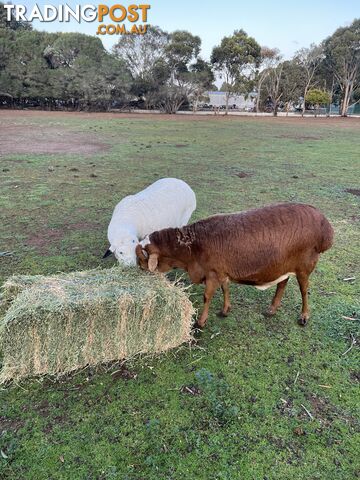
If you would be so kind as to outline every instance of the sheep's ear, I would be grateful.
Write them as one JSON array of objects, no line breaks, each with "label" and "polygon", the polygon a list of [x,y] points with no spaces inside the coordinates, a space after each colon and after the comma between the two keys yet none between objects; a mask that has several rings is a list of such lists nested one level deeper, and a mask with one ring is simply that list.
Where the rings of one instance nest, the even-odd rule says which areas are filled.
[{"label": "sheep's ear", "polygon": [[158,265],[158,256],[160,256],[156,253],[151,253],[148,262],[148,267],[150,272],[154,272],[156,269]]},{"label": "sheep's ear", "polygon": [[141,244],[138,244],[136,247],[135,252],[137,257],[142,260],[146,260],[148,259],[148,255],[146,251],[146,250],[143,249]]},{"label": "sheep's ear", "polygon": [[104,259],[111,255],[112,253],[110,249],[108,249],[105,253],[102,258]]}]

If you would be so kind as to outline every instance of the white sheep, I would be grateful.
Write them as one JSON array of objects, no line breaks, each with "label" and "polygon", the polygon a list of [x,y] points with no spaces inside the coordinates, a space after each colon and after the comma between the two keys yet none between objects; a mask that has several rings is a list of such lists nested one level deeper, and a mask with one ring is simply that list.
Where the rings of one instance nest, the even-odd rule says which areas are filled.
[{"label": "white sheep", "polygon": [[103,258],[113,253],[119,262],[128,265],[136,265],[136,258],[135,249],[137,244],[148,235],[155,231],[170,227],[180,227],[186,225],[196,207],[196,198],[195,194],[188,184],[178,178],[162,178],[136,194],[125,197],[115,207],[108,229],[108,238],[110,246]]}]

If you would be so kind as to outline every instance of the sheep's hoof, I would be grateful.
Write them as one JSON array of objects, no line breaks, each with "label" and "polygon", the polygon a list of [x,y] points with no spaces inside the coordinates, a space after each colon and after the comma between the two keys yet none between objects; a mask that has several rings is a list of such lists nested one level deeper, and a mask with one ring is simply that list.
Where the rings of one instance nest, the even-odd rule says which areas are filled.
[{"label": "sheep's hoof", "polygon": [[205,325],[201,325],[197,322],[195,322],[192,328],[194,330],[203,330],[204,326]]},{"label": "sheep's hoof", "polygon": [[308,320],[308,316],[303,315],[299,318],[298,323],[301,326],[305,326],[307,324]]},{"label": "sheep's hoof", "polygon": [[229,315],[230,309],[230,307],[227,311],[221,310],[218,312],[217,311],[217,316],[221,318],[225,318]]},{"label": "sheep's hoof", "polygon": [[270,307],[264,312],[264,316],[267,317],[271,317],[275,315],[276,311],[277,310],[272,307]]}]

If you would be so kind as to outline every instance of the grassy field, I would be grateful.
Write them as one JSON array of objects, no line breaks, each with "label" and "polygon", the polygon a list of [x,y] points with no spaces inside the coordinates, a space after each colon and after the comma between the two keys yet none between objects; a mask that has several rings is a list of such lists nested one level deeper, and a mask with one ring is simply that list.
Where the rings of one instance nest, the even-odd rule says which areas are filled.
[{"label": "grassy field", "polygon": [[[271,319],[262,316],[274,292],[232,285],[233,311],[226,320],[215,315],[221,304],[220,292],[213,301],[208,325],[198,341],[156,358],[145,357],[95,370],[89,369],[58,381],[48,378],[0,388],[0,479],[5,480],[79,479],[164,480],[204,479],[209,480],[350,480],[360,477],[359,383],[360,371],[358,348],[352,341],[359,343],[360,294],[359,289],[359,222],[360,120],[205,118],[8,112],[0,111],[1,251],[14,251],[14,255],[0,258],[0,283],[13,273],[43,274],[112,265],[113,260],[100,260],[107,247],[106,230],[114,205],[123,197],[166,175],[186,180],[197,193],[198,207],[193,220],[219,212],[229,212],[281,201],[300,201],[318,206],[333,223],[336,233],[335,247],[323,255],[311,279],[310,302],[313,313],[307,328],[297,326],[301,299],[295,279],[289,282],[281,310]],[[191,287],[195,307],[201,307],[202,286]]]}]

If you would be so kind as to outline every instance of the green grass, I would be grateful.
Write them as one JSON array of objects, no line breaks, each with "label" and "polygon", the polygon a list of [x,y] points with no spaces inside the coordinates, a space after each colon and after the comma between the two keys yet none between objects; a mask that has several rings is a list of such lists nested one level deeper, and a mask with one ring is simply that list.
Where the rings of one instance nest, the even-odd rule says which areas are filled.
[{"label": "green grass", "polygon": [[[359,321],[343,319],[349,317],[360,318],[359,285],[359,198],[345,190],[359,188],[360,121],[341,122],[228,119],[191,120],[183,119],[94,116],[35,115],[24,117],[20,114],[0,122],[31,123],[41,128],[51,125],[91,134],[109,145],[109,149],[91,156],[69,155],[15,155],[1,158],[1,250],[15,251],[13,257],[0,257],[0,282],[13,273],[44,274],[112,265],[112,261],[100,260],[107,247],[106,230],[114,205],[125,195],[139,190],[161,176],[181,177],[193,187],[199,200],[194,220],[219,212],[229,212],[281,201],[302,201],[318,206],[331,220],[337,233],[335,247],[323,255],[311,279],[311,321],[305,329],[296,324],[302,302],[295,280],[289,282],[281,310],[271,320],[262,316],[274,292],[236,286],[231,287],[233,310],[226,320],[215,316],[221,305],[221,293],[215,295],[207,327],[195,346],[184,346],[158,357],[141,357],[126,364],[87,370],[57,382],[49,378],[0,389],[0,478],[6,480],[78,479],[165,480],[201,479],[212,480],[350,480],[360,476],[359,383],[360,371],[357,345],[344,355],[354,337],[359,345]],[[201,307],[202,286],[191,287],[195,306]],[[244,178],[235,175],[241,171],[250,175]]]}]

